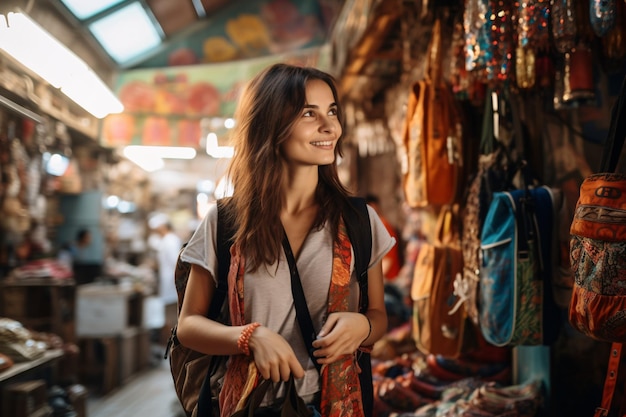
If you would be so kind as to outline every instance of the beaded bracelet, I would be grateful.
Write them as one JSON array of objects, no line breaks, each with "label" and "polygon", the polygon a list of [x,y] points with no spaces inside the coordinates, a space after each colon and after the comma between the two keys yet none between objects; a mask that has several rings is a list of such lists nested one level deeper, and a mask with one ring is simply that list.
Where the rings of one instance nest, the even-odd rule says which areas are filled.
[{"label": "beaded bracelet", "polygon": [[262,325],[257,322],[253,322],[255,323],[251,323],[244,327],[237,341],[237,346],[246,356],[250,356],[249,341],[251,336],[255,329]]}]

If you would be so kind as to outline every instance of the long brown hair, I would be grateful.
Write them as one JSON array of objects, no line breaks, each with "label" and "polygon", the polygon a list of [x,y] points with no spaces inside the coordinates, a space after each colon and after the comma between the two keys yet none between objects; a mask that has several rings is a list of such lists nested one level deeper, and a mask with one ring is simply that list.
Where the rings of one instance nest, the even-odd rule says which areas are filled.
[{"label": "long brown hair", "polygon": [[[293,66],[285,64],[275,64],[267,68],[252,79],[240,97],[235,114],[236,125],[231,138],[236,151],[229,167],[228,174],[234,189],[233,198],[229,200],[231,220],[236,227],[234,242],[240,244],[245,254],[247,267],[254,272],[263,264],[271,265],[278,260],[282,249],[283,228],[279,217],[284,199],[282,184],[284,166],[281,146],[288,138],[295,123],[306,103],[306,83],[311,80],[320,80],[329,85],[338,107],[338,116],[343,131],[345,123],[333,76],[314,68]],[[335,237],[341,212],[347,201],[348,192],[338,177],[336,160],[341,154],[342,134],[335,149],[335,163],[318,167],[319,179],[316,191],[316,201],[320,208],[313,227],[320,227],[328,220]]]}]

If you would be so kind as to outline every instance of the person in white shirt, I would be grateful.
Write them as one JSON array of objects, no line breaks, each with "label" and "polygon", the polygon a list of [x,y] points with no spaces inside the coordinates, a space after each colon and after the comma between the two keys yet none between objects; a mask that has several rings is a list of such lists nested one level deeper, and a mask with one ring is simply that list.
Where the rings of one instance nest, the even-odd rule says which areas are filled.
[{"label": "person in white shirt", "polygon": [[158,273],[158,290],[157,294],[164,306],[165,314],[165,322],[163,330],[163,334],[160,339],[162,341],[166,340],[170,330],[175,324],[177,319],[177,294],[175,284],[174,276],[178,255],[182,245],[182,241],[174,231],[168,216],[162,213],[158,213],[150,218],[148,224],[150,228],[159,236],[153,243],[156,254]]}]

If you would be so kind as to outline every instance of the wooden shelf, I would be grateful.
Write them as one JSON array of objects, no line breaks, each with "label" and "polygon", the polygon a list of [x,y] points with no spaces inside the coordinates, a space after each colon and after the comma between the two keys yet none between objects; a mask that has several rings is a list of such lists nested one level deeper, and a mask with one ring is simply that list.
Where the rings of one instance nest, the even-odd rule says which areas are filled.
[{"label": "wooden shelf", "polygon": [[31,361],[16,363],[11,367],[0,373],[0,383],[7,381],[17,376],[36,369],[53,364],[53,363],[61,358],[64,354],[62,349],[47,350],[41,357]]},{"label": "wooden shelf", "polygon": [[54,333],[62,338],[64,342],[73,343],[76,339],[74,327],[75,315],[75,296],[76,288],[74,279],[30,278],[28,279],[7,279],[0,281],[0,315],[20,322],[27,328],[34,331]]},{"label": "wooden shelf", "polygon": [[47,278],[43,277],[41,278],[11,279],[0,280],[0,286],[9,287],[26,287],[49,286],[70,287],[75,285],[74,279],[59,279]]}]

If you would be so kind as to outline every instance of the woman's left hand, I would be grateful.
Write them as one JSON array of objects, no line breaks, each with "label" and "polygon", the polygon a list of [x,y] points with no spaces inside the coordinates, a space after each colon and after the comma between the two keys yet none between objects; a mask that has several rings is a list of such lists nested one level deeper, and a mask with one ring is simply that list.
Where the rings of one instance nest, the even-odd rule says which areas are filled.
[{"label": "woman's left hand", "polygon": [[367,337],[369,333],[369,323],[367,317],[363,314],[351,312],[337,312],[330,314],[327,320],[313,343],[313,347],[316,348],[314,355],[318,358],[318,363],[323,364],[329,364],[336,361],[344,355],[353,354]]}]

